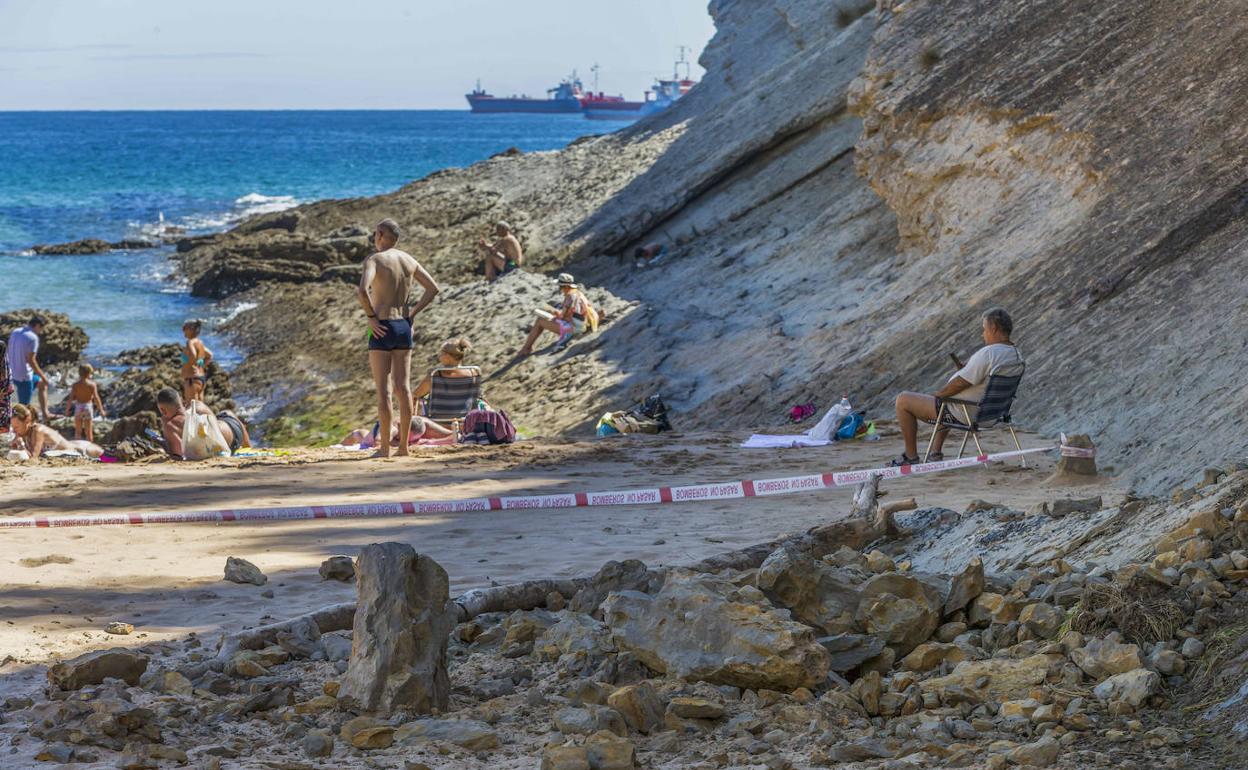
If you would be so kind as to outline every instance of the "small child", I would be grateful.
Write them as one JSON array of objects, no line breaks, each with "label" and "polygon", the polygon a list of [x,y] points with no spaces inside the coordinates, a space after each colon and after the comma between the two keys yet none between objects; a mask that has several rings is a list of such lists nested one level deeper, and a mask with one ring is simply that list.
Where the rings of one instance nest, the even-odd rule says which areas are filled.
[{"label": "small child", "polygon": [[99,395],[97,384],[93,381],[94,368],[88,364],[84,364],[79,367],[79,379],[72,385],[68,402],[72,406],[75,434],[75,439],[93,442],[93,422],[97,406],[101,417],[105,416],[103,405]]}]

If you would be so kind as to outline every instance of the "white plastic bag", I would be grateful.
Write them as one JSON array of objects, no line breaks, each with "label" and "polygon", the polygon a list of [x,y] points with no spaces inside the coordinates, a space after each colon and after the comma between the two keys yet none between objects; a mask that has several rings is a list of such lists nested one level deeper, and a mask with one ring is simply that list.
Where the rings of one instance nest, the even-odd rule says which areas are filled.
[{"label": "white plastic bag", "polygon": [[200,460],[222,455],[228,456],[231,451],[221,431],[216,418],[210,413],[200,413],[198,409],[199,402],[192,401],[185,420],[182,437],[182,455],[184,460]]},{"label": "white plastic bag", "polygon": [[818,424],[809,430],[806,435],[812,440],[830,441],[835,440],[835,435],[842,422],[851,412],[853,408],[847,408],[838,403],[832,406]]}]

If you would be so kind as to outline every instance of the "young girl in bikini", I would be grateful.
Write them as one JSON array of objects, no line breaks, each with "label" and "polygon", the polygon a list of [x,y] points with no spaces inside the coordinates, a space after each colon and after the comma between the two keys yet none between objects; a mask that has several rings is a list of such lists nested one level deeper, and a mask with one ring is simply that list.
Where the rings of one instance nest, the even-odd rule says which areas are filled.
[{"label": "young girl in bikini", "polygon": [[93,441],[93,421],[97,407],[100,418],[106,416],[97,385],[92,378],[94,371],[92,366],[85,364],[79,367],[79,379],[71,387],[68,403],[72,408],[76,440]]},{"label": "young girl in bikini", "polygon": [[24,405],[13,405],[11,428],[19,439],[23,448],[30,454],[32,462],[37,460],[45,451],[76,451],[90,458],[98,458],[103,453],[103,449],[94,443],[83,440],[69,441],[56,431],[37,422],[31,409]]},{"label": "young girl in bikini", "polygon": [[187,320],[182,328],[187,343],[181,347],[181,379],[183,400],[188,405],[193,399],[202,401],[206,383],[206,366],[212,359],[212,353],[199,337],[202,327],[202,320]]}]

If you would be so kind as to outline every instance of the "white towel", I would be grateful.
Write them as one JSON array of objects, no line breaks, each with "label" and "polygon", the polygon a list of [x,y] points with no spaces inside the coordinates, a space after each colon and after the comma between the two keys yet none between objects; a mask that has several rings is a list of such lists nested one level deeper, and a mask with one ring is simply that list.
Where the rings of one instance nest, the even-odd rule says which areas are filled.
[{"label": "white towel", "polygon": [[811,438],[805,434],[783,435],[754,434],[747,440],[741,444],[741,448],[774,448],[827,446],[833,442],[828,440]]}]

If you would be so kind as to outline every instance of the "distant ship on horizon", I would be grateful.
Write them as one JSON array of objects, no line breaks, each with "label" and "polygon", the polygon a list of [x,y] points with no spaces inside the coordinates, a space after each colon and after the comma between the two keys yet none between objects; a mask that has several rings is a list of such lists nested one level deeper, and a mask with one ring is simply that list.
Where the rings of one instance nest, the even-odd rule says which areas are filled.
[{"label": "distant ship on horizon", "polygon": [[[587,119],[604,120],[633,120],[664,110],[688,92],[698,82],[690,78],[689,64],[685,57],[686,48],[682,46],[672,79],[660,79],[646,92],[642,101],[628,101],[621,95],[609,95],[597,90],[586,91],[575,70],[556,86],[548,89],[546,98],[517,95],[506,97],[497,97],[484,90],[479,79],[474,90],[465,96],[473,113],[515,113],[564,114],[583,113]],[[596,83],[599,68],[596,63],[593,68]],[[683,78],[679,73],[682,65],[686,70]]]},{"label": "distant ship on horizon", "polygon": [[465,96],[473,113],[578,113],[590,105],[619,102],[625,101],[623,96],[610,96],[601,92],[585,91],[582,82],[575,71],[556,86],[547,90],[546,99],[524,95],[514,95],[510,97],[497,97],[485,91],[478,80],[475,90]]},{"label": "distant ship on horizon", "polygon": [[[608,103],[586,104],[583,110],[585,117],[592,120],[635,120],[665,110],[682,97],[698,82],[690,77],[689,63],[685,57],[686,48],[681,45],[679,57],[675,63],[672,77],[668,79],[656,79],[655,85],[647,90],[642,101],[622,101]],[[685,67],[684,77],[681,77],[680,68]]]}]

